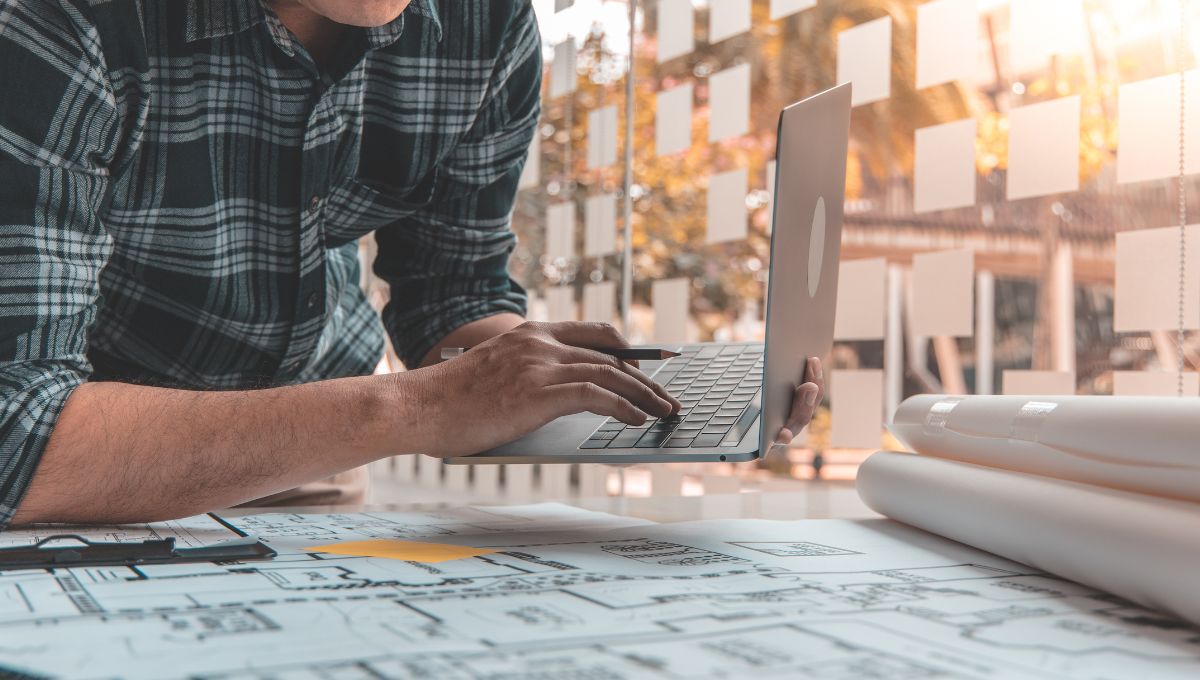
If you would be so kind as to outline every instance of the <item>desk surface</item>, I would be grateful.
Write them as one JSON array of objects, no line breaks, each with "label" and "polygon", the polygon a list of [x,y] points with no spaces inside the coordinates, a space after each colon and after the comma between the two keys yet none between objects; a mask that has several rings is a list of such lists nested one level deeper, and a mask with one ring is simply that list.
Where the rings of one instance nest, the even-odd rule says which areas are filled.
[{"label": "desk surface", "polygon": [[856,519],[881,517],[860,501],[851,483],[811,481],[796,483],[793,491],[751,491],[733,494],[713,494],[701,496],[670,496],[636,497],[625,496],[548,498],[537,499],[473,498],[468,495],[453,500],[406,503],[371,503],[360,505],[247,508],[236,508],[217,512],[224,516],[240,516],[270,512],[316,512],[405,511],[471,505],[523,505],[533,502],[554,501],[590,510],[660,522],[675,522],[708,519],[726,519],[749,518],[786,520],[799,519]]}]

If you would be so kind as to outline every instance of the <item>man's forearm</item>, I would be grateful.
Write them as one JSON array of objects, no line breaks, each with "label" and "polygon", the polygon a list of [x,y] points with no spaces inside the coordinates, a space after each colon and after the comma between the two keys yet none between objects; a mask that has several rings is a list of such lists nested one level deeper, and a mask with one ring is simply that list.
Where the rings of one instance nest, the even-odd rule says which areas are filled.
[{"label": "man's forearm", "polygon": [[424,358],[421,364],[422,367],[438,363],[441,359],[440,352],[443,347],[470,347],[483,342],[495,336],[513,329],[525,322],[524,318],[519,315],[511,313],[501,313],[466,324],[452,332],[440,341]]},{"label": "man's forearm", "polygon": [[[439,434],[429,415],[441,405],[421,403],[433,393],[419,388],[426,380],[422,370],[402,374],[340,379],[264,390],[213,392],[176,390],[117,383],[86,383],[75,390],[61,413],[33,480],[13,522],[132,522],[186,516],[258,498],[355,467],[387,455],[426,452],[436,446]],[[525,320],[514,314],[500,314],[467,324],[447,336],[425,359],[425,365],[437,363],[442,346],[472,346],[514,328]]]},{"label": "man's forearm", "polygon": [[409,374],[340,379],[257,391],[201,392],[148,387],[117,383],[86,383],[75,390],[61,414],[30,487],[13,522],[131,522],[179,517],[233,505],[340,472],[390,454],[421,452],[430,437],[421,417],[421,397],[415,392],[422,376]]}]

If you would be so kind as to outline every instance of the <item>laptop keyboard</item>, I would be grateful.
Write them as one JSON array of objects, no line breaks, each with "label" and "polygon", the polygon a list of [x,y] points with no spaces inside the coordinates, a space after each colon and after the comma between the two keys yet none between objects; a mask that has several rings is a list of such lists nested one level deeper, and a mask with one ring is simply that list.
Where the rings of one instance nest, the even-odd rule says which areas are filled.
[{"label": "laptop keyboard", "polygon": [[607,419],[589,438],[580,444],[579,449],[680,448],[702,448],[737,445],[759,415],[763,367],[763,345],[728,345],[682,348],[682,355],[667,362],[654,378],[682,403],[683,407],[679,413],[667,418],[649,417],[643,425],[634,427],[611,418]]}]

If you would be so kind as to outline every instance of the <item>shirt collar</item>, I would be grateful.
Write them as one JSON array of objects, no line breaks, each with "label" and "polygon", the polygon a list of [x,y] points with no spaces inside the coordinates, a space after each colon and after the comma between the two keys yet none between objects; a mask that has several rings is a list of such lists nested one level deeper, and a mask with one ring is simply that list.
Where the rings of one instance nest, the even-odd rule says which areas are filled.
[{"label": "shirt collar", "polygon": [[185,39],[189,42],[232,35],[243,31],[265,20],[265,13],[257,0],[187,0]]},{"label": "shirt collar", "polygon": [[[188,42],[225,36],[241,32],[264,21],[268,17],[258,0],[187,0],[187,16],[184,36]],[[442,40],[442,26],[437,9],[437,0],[412,0],[408,8],[396,19],[385,25],[368,29],[365,34],[372,49],[386,47],[396,42],[403,33],[405,16],[409,12],[422,17],[431,23],[436,41]]]},{"label": "shirt collar", "polygon": [[404,29],[405,15],[411,13],[419,16],[429,21],[432,27],[435,38],[439,43],[442,39],[442,27],[437,9],[437,0],[411,0],[409,6],[399,17],[388,24],[366,30],[366,35],[370,46],[375,49],[386,47],[396,42],[400,37]]}]

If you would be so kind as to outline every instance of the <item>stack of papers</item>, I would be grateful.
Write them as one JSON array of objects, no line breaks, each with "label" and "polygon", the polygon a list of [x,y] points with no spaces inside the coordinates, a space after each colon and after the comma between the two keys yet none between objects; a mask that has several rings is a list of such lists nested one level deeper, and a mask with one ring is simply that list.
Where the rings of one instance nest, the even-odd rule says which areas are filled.
[{"label": "stack of papers", "polygon": [[[710,521],[660,525],[549,504],[506,508],[462,508],[430,512],[315,515],[269,514],[232,519],[280,553],[273,561],[129,569],[108,568],[0,573],[0,672],[69,677],[175,678],[692,678],[776,677],[991,678],[1198,677],[1196,633],[1173,620],[1008,560],[886,520]],[[352,541],[373,551],[383,545],[407,545],[427,561],[356,556]]]}]

